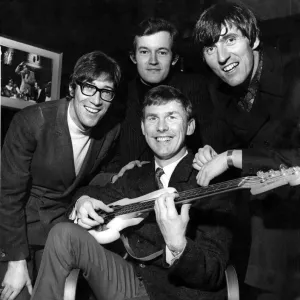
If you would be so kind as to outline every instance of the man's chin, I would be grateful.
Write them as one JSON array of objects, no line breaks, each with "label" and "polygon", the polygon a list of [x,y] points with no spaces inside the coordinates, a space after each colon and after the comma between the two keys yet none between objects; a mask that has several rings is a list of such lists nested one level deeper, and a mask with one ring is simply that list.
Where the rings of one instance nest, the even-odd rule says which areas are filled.
[{"label": "man's chin", "polygon": [[169,154],[161,153],[155,153],[155,155],[158,159],[163,160],[168,160],[174,156],[173,152],[172,154],[167,153]]},{"label": "man's chin", "polygon": [[154,85],[152,86],[160,84],[163,80],[162,78],[153,77],[149,77],[151,78],[143,79],[141,80],[147,85],[151,85],[149,86]]}]

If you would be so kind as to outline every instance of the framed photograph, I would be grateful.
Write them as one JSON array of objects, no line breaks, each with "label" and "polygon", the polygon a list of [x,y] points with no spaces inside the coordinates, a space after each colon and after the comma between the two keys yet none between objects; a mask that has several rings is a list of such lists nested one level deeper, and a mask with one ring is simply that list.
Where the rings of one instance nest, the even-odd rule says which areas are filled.
[{"label": "framed photograph", "polygon": [[15,109],[21,109],[29,105],[52,100],[56,100],[60,98],[60,88],[61,78],[62,58],[63,54],[51,51],[21,42],[6,37],[0,36],[1,72],[1,105]]}]

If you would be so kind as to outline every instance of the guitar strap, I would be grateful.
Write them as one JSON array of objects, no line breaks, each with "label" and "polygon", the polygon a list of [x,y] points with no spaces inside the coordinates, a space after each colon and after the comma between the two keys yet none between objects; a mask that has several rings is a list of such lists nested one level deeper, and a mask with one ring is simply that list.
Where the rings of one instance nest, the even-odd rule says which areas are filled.
[{"label": "guitar strap", "polygon": [[160,250],[154,253],[144,257],[137,257],[132,249],[129,244],[128,238],[123,234],[121,234],[121,239],[128,254],[133,258],[137,260],[144,261],[149,261],[154,259],[158,257],[163,254],[163,250]]}]

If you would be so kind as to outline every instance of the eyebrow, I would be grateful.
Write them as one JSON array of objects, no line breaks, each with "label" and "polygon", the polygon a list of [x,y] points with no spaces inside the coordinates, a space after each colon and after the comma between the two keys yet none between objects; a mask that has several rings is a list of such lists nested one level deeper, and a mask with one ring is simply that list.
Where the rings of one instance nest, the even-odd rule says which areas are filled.
[{"label": "eyebrow", "polygon": [[229,32],[229,33],[224,34],[226,35],[220,35],[219,40],[222,41],[228,39],[230,37],[239,37],[241,36],[237,33]]},{"label": "eyebrow", "polygon": [[111,87],[106,85],[107,86],[105,86],[101,88],[97,87],[93,82],[86,82],[84,83],[95,87],[99,89],[106,89],[112,91],[114,91],[114,88]]},{"label": "eyebrow", "polygon": [[[170,49],[166,47],[161,47],[155,50],[163,50],[170,51]],[[151,49],[145,46],[141,46],[137,48],[139,50],[144,49],[151,50]]]},{"label": "eyebrow", "polygon": [[[170,111],[172,112],[167,112],[164,116],[164,117],[173,115],[177,114],[175,115],[179,115],[181,114],[177,111]],[[152,117],[158,117],[158,114],[154,113],[147,113],[149,114],[145,114],[145,116],[146,118],[151,116]]]}]

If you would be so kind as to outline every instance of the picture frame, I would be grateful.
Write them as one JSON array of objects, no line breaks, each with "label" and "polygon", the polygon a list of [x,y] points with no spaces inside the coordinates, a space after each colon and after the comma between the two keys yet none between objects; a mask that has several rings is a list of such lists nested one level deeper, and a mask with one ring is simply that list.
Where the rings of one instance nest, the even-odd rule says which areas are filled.
[{"label": "picture frame", "polygon": [[3,36],[0,36],[0,51],[1,73],[1,106],[19,110],[30,105],[50,100],[56,100],[60,99],[60,91],[62,64],[63,53],[55,52]]}]

